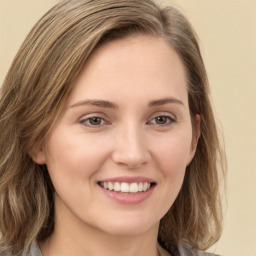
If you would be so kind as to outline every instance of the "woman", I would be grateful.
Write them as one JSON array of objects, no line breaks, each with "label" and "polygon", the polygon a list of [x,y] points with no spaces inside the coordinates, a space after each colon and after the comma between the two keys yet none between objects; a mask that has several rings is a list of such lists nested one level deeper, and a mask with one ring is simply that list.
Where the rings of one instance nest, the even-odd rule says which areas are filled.
[{"label": "woman", "polygon": [[200,255],[220,238],[221,231],[221,209],[219,197],[219,174],[223,173],[223,162],[209,97],[207,77],[195,34],[187,20],[173,7],[161,8],[150,0],[103,0],[88,1],[70,0],[56,5],[36,24],[21,47],[9,71],[2,87],[0,107],[1,150],[0,171],[1,182],[0,195],[0,222],[2,255],[120,255]]}]

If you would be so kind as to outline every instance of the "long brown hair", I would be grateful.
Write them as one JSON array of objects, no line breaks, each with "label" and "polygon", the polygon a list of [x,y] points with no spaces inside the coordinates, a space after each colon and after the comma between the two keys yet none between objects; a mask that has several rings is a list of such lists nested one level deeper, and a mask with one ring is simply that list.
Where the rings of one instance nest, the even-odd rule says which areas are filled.
[{"label": "long brown hair", "polygon": [[161,7],[150,0],[72,0],[59,3],[41,18],[26,38],[15,58],[2,86],[0,105],[0,227],[2,235],[0,239],[0,245],[4,249],[19,253],[35,239],[45,239],[51,234],[54,228],[54,207],[53,196],[54,190],[45,165],[38,165],[34,163],[29,154],[31,148],[42,143],[47,133],[51,128],[65,104],[74,83],[84,66],[88,58],[95,48],[104,43],[119,38],[124,38],[137,33],[164,38],[168,43],[178,54],[184,65],[186,71],[189,102],[192,123],[195,127],[195,114],[201,114],[201,134],[198,144],[196,155],[186,171],[184,183],[176,200],[169,211],[161,221],[159,232],[159,241],[165,248],[169,249],[184,240],[197,249],[206,249],[219,239],[222,228],[222,218],[219,192],[220,174],[224,173],[224,159],[220,147],[214,118],[209,97],[209,91],[207,77],[196,36],[186,18],[176,9],[172,7]]}]

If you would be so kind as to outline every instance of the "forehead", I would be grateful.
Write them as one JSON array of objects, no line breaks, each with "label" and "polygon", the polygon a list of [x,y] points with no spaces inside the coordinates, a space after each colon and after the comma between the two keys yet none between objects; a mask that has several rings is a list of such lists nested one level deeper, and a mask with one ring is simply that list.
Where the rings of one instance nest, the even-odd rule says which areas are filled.
[{"label": "forehead", "polygon": [[182,97],[181,100],[185,101],[187,96],[186,79],[184,67],[178,55],[173,49],[163,38],[140,35],[136,35],[128,38],[115,40],[107,43],[96,49],[89,58],[72,91],[70,101],[82,97],[93,97],[100,98],[117,96],[123,94],[127,97],[134,97],[134,92],[141,93],[142,90],[146,98],[148,94],[152,97],[152,94],[159,98],[163,97],[169,90],[170,96]]}]

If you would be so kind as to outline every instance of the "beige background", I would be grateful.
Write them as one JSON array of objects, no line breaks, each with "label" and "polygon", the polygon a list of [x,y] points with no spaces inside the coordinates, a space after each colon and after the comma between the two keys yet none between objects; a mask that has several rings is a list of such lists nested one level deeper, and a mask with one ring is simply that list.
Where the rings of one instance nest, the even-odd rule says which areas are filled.
[{"label": "beige background", "polygon": [[[212,92],[212,96],[218,120],[221,125],[225,139],[228,161],[228,205],[226,215],[224,232],[222,238],[212,250],[225,256],[256,256],[256,136],[256,27],[256,0],[175,0],[163,0],[162,2],[174,4],[186,14],[196,29],[200,38],[202,51],[208,72]],[[59,0],[0,0],[0,82],[1,84],[14,56],[25,36],[40,16]]]}]

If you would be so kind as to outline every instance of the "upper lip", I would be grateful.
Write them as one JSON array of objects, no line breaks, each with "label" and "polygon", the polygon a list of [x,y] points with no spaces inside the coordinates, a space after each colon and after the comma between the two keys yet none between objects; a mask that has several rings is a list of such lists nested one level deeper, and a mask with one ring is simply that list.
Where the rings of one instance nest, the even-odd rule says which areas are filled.
[{"label": "upper lip", "polygon": [[123,182],[130,183],[136,182],[137,183],[141,182],[156,183],[153,179],[141,176],[137,176],[133,177],[129,176],[122,176],[120,177],[114,177],[101,180],[98,182],[121,182],[119,183]]}]

